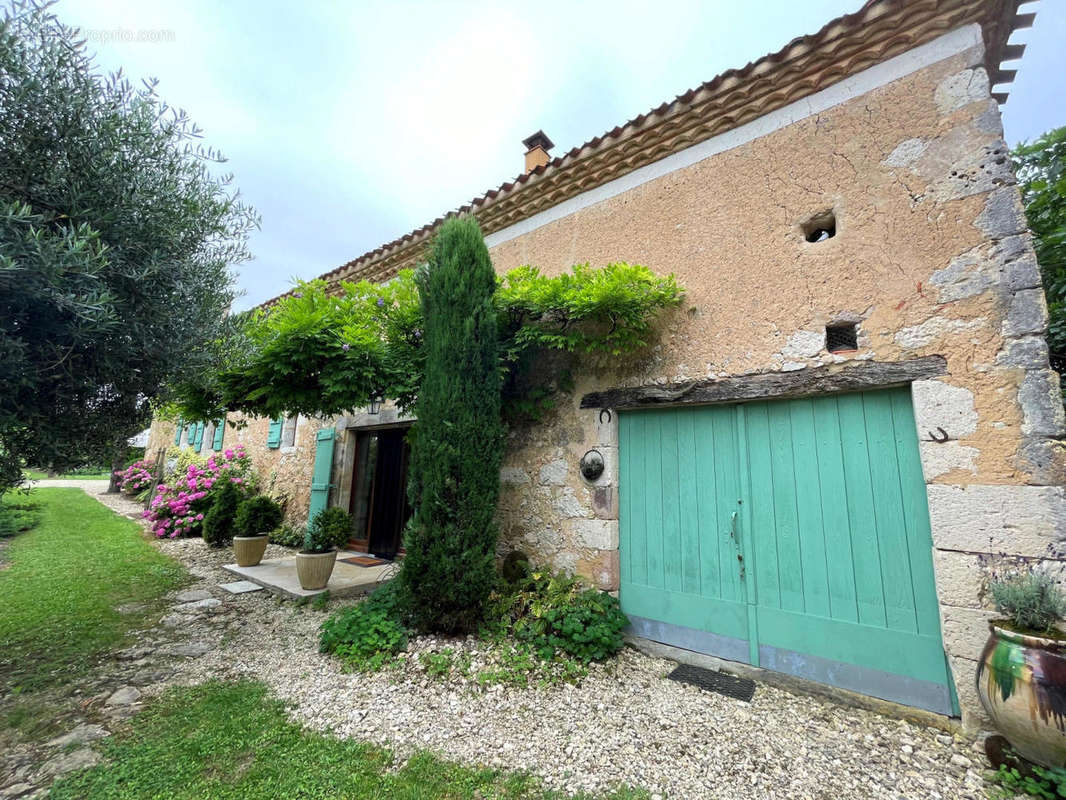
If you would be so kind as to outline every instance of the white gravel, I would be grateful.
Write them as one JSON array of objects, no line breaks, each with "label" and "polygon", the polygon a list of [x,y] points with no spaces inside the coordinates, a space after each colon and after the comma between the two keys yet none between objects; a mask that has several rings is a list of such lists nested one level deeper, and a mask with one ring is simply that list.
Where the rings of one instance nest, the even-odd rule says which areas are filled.
[{"label": "white gravel", "polygon": [[[435,680],[425,673],[416,653],[448,647],[477,661],[489,658],[485,645],[471,640],[416,639],[400,665],[375,674],[345,674],[335,660],[317,653],[317,629],[328,613],[284,603],[262,592],[224,599],[222,612],[199,618],[196,625],[225,626],[227,634],[211,652],[185,663],[178,678],[183,682],[247,676],[263,680],[294,705],[291,713],[311,727],[391,746],[401,757],[424,748],[464,763],[535,772],[551,787],[569,791],[609,789],[621,784],[643,787],[658,795],[680,798],[983,798],[982,759],[972,743],[937,730],[761,685],[750,704],[669,681],[663,677],[674,665],[627,649],[610,665],[595,665],[583,683],[545,688],[479,687],[474,680]],[[226,554],[194,540],[161,543],[161,548],[181,559],[197,574],[218,582],[226,575],[217,569]]]}]

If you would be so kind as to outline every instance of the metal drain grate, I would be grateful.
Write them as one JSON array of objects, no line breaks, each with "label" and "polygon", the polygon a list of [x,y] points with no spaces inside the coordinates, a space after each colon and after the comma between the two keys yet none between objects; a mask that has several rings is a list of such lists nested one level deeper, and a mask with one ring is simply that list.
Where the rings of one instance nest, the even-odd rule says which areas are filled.
[{"label": "metal drain grate", "polygon": [[750,702],[755,692],[755,685],[754,681],[707,669],[690,665],[681,664],[666,676],[672,680],[693,685],[701,689],[714,692],[746,702]]}]

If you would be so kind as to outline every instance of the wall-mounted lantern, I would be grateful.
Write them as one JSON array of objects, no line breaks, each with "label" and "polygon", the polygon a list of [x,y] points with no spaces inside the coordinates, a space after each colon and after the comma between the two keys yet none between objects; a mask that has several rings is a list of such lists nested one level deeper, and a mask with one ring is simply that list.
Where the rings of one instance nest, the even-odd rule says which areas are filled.
[{"label": "wall-mounted lantern", "polygon": [[581,473],[585,479],[591,482],[596,480],[603,474],[605,467],[604,459],[601,453],[597,450],[590,450],[582,456],[579,466]]},{"label": "wall-mounted lantern", "polygon": [[375,415],[379,413],[382,405],[382,398],[379,396],[375,396],[370,399],[368,407],[368,413]]}]

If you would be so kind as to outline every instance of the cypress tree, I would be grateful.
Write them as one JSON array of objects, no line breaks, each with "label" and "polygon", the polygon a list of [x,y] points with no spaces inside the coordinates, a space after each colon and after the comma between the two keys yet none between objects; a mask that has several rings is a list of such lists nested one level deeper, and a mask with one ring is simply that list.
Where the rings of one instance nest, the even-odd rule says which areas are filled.
[{"label": "cypress tree", "polygon": [[447,220],[437,235],[427,264],[419,270],[417,278],[424,322],[425,371],[416,406],[418,420],[413,431],[409,491],[414,513],[405,538],[406,555],[401,575],[414,623],[421,629],[450,633],[472,631],[479,622],[484,603],[495,580],[496,515],[503,434],[500,412],[501,394],[496,313],[493,298],[497,280],[477,221],[470,217]]}]

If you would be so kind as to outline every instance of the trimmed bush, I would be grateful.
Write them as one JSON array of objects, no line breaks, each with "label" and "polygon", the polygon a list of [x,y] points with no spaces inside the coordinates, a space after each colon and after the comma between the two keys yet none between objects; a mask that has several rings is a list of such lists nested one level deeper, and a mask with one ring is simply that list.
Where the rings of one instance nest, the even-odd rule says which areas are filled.
[{"label": "trimmed bush", "polygon": [[417,401],[408,492],[415,512],[405,536],[406,556],[400,577],[410,595],[413,620],[419,629],[457,634],[475,629],[481,619],[484,604],[495,582],[496,512],[503,438],[500,410],[501,390],[496,310],[493,299],[497,281],[477,220],[467,217],[446,220],[437,236],[427,266],[419,270],[416,278],[421,297],[425,370]]},{"label": "trimmed bush", "polygon": [[321,510],[312,520],[304,540],[304,551],[308,553],[324,553],[334,548],[341,548],[351,539],[352,523],[350,514],[342,509],[334,507]]},{"label": "trimmed bush", "polygon": [[207,544],[213,547],[221,547],[231,542],[234,534],[234,523],[238,507],[242,501],[243,493],[237,485],[227,480],[218,491],[211,506],[204,517],[202,524],[202,537]]},{"label": "trimmed bush", "polygon": [[282,521],[282,512],[280,506],[270,498],[263,495],[258,495],[249,498],[240,503],[234,523],[234,535],[243,537],[254,536],[270,532],[279,526]]}]

